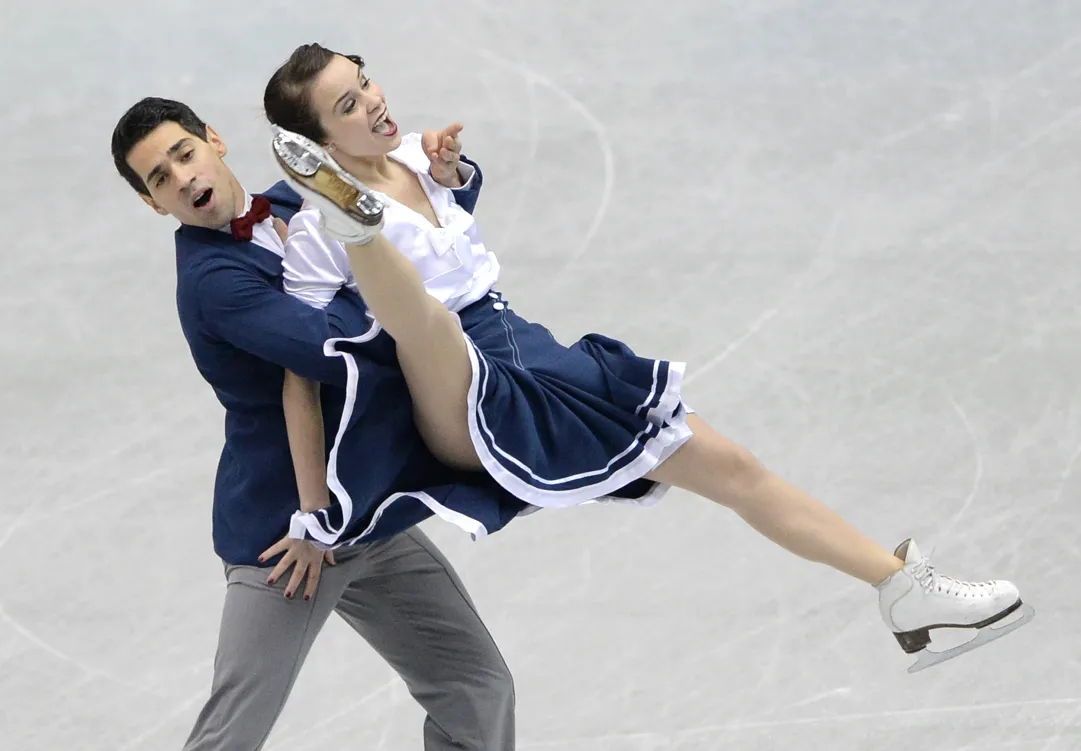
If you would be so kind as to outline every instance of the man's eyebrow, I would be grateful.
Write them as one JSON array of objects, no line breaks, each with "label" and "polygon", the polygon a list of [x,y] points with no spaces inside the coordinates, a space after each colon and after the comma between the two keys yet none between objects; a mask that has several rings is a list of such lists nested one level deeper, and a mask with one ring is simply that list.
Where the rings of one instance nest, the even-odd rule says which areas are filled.
[{"label": "man's eyebrow", "polygon": [[[149,186],[152,180],[166,170],[166,162],[162,161],[157,164],[148,174],[143,181]],[[178,141],[166,151],[166,156],[171,157],[191,141],[191,137],[185,137]]]}]

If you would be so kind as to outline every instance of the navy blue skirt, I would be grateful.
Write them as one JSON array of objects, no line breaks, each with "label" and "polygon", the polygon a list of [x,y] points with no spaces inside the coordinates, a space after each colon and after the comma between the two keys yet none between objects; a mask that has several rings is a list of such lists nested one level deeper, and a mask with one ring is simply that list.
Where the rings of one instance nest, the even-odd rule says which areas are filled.
[{"label": "navy blue skirt", "polygon": [[398,366],[392,339],[375,323],[365,334],[333,338],[324,345],[325,354],[345,358],[348,379],[327,467],[332,506],[315,514],[296,513],[289,534],[330,548],[384,537],[407,524],[435,515],[478,538],[502,528],[514,518],[540,509],[603,501],[650,505],[657,502],[670,487],[644,478],[692,436],[680,392],[684,363],[638,357],[625,343],[597,334],[589,334],[568,347],[559,343],[547,328],[518,317],[498,292],[458,313],[473,369],[468,398],[469,433],[486,472],[420,480],[432,471],[419,472],[415,488],[405,476],[395,482],[402,490],[383,496],[350,492],[351,487],[371,488],[370,473],[379,474],[387,451],[398,457],[402,451],[428,452],[414,443],[420,435],[404,430],[402,418],[412,419],[407,389],[399,400],[365,391],[365,374],[377,369],[385,372]]},{"label": "navy blue skirt", "polygon": [[473,304],[458,315],[469,347],[472,376],[468,400],[469,432],[478,455],[487,472],[507,491],[534,507],[564,507],[597,500],[619,500],[646,504],[656,502],[669,487],[642,479],[691,437],[680,392],[685,363],[638,357],[625,343],[593,333],[568,346],[560,344],[546,327],[526,321],[513,312],[501,295],[493,291],[486,300]]}]

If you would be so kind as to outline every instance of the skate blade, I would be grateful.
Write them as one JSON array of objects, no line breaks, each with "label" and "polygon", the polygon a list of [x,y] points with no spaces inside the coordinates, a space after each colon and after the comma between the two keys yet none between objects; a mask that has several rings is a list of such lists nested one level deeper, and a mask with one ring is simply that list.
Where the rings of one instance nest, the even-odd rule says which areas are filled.
[{"label": "skate blade", "polygon": [[366,226],[377,226],[382,219],[384,207],[381,201],[370,191],[353,184],[339,173],[340,169],[316,144],[301,136],[278,128],[272,140],[272,152],[288,181],[303,197],[326,199],[348,214],[350,218]]},{"label": "skate blade", "polygon": [[961,645],[938,652],[925,648],[918,653],[917,661],[907,669],[909,673],[915,673],[940,664],[983,646],[1004,636],[1016,630],[1030,621],[1035,616],[1035,611],[1031,605],[1024,604],[1016,611],[1020,616],[1003,625],[994,624],[980,629],[976,637]]}]

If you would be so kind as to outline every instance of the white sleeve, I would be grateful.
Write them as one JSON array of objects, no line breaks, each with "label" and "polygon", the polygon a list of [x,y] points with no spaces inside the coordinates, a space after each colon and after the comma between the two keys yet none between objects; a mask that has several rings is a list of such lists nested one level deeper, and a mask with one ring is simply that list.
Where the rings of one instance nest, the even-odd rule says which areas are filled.
[{"label": "white sleeve", "polygon": [[352,280],[352,274],[345,249],[340,243],[325,236],[320,228],[318,208],[305,208],[295,214],[288,227],[288,234],[284,244],[283,277],[283,287],[286,292],[313,307],[323,309],[330,303],[341,288]]},{"label": "white sleeve", "polygon": [[[471,165],[465,162],[460,161],[457,169],[458,175],[461,181],[461,186],[454,188],[449,188],[451,191],[468,189],[475,175],[475,168]],[[431,175],[429,167],[429,177]]]}]

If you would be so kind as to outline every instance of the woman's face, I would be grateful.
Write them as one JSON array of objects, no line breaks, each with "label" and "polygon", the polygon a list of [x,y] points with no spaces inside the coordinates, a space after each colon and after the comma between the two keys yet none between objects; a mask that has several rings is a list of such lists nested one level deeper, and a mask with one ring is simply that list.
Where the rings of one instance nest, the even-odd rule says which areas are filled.
[{"label": "woman's face", "polygon": [[368,78],[357,64],[336,54],[314,81],[311,94],[311,102],[327,136],[327,143],[336,151],[355,157],[382,156],[397,148],[401,141],[397,125],[389,116],[382,89]]}]

